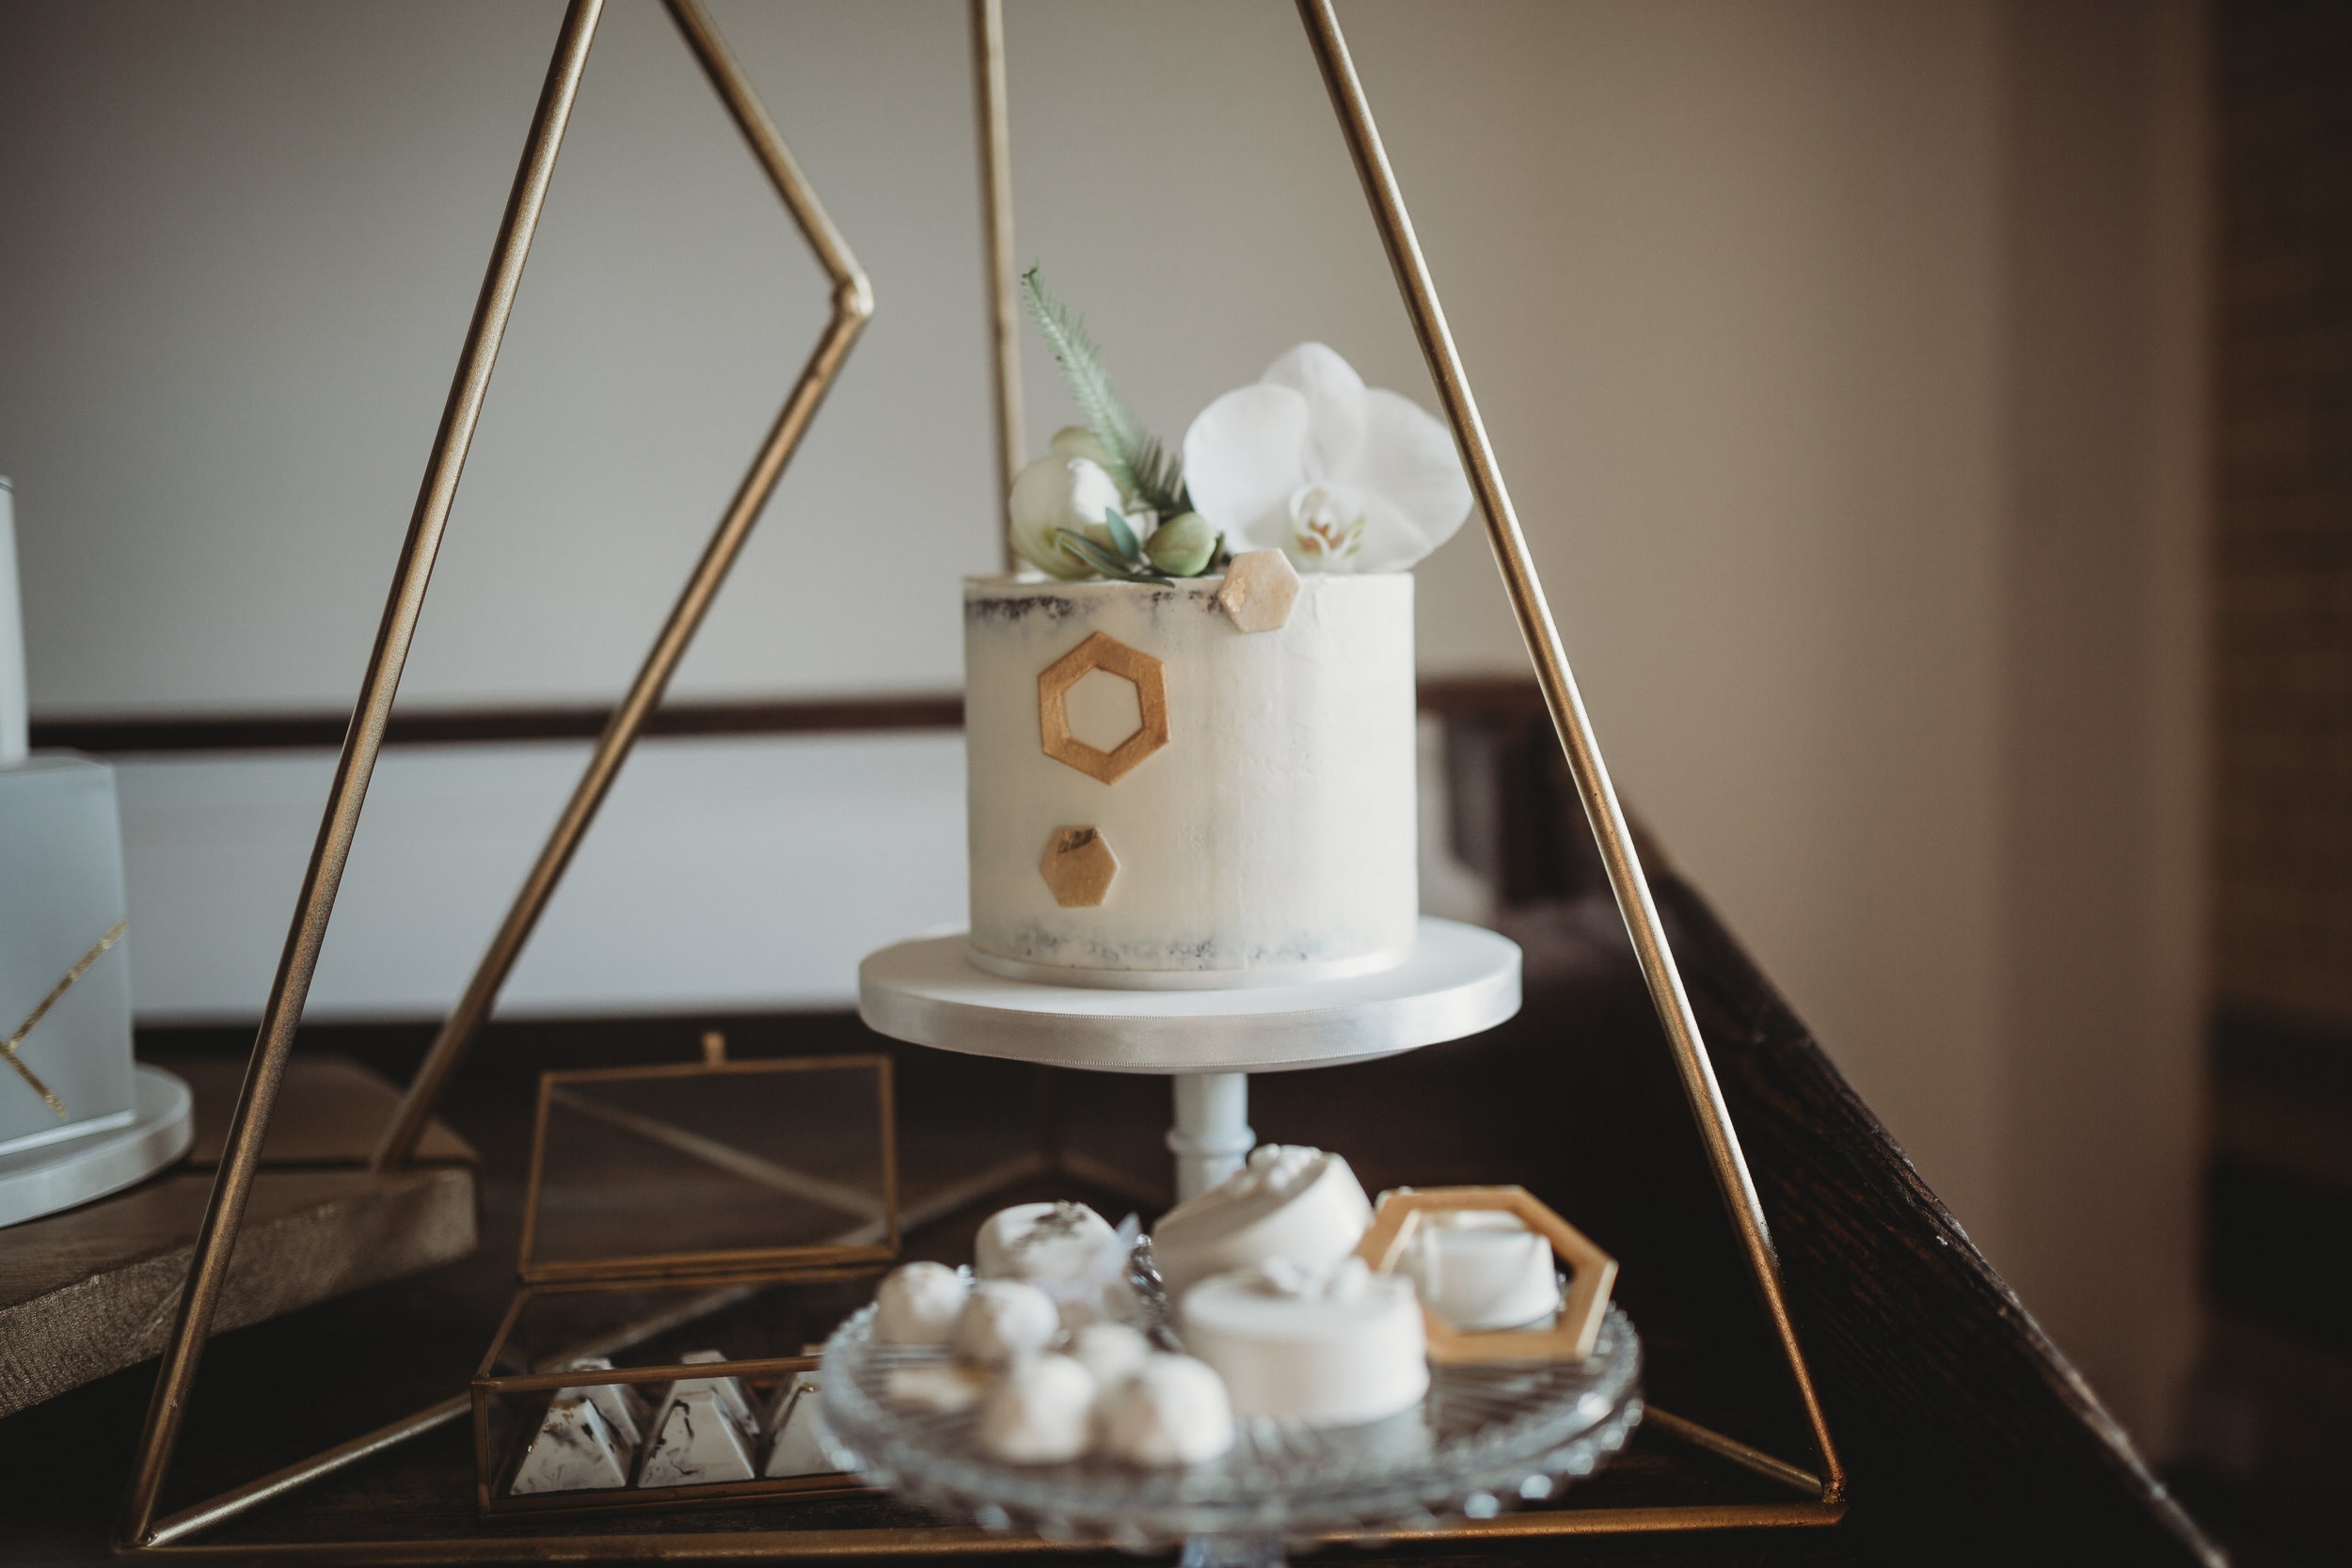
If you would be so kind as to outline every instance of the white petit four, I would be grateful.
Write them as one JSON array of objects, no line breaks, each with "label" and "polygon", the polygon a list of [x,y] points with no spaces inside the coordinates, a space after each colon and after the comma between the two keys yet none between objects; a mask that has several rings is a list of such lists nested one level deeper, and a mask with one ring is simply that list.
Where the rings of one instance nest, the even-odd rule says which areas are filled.
[{"label": "white petit four", "polygon": [[1152,1357],[1151,1345],[1140,1332],[1122,1323],[1097,1323],[1082,1326],[1072,1335],[1068,1354],[1085,1367],[1095,1379],[1100,1395],[1105,1400]]},{"label": "white petit four", "polygon": [[993,1213],[983,1223],[975,1243],[975,1273],[981,1278],[1019,1278],[1037,1283],[1086,1277],[1104,1250],[1116,1244],[1114,1228],[1089,1206],[1073,1202],[1037,1202],[1014,1206]]},{"label": "white petit four", "polygon": [[[732,1376],[681,1379],[672,1384],[656,1424],[667,1417],[666,1406],[694,1393],[707,1391],[716,1398],[719,1407],[747,1440],[757,1436],[758,1423],[748,1394],[739,1379]],[[682,1365],[722,1365],[727,1358],[718,1350],[704,1350],[685,1354],[678,1358]]]},{"label": "white petit four", "polygon": [[1180,1300],[1188,1287],[1213,1275],[1248,1268],[1273,1258],[1290,1258],[1318,1271],[1335,1264],[1356,1247],[1372,1217],[1372,1206],[1345,1160],[1336,1154],[1296,1146],[1263,1145],[1251,1153],[1245,1166],[1218,1185],[1168,1212],[1152,1232],[1153,1258],[1171,1300]]},{"label": "white petit four", "polygon": [[1090,1445],[1095,1388],[1093,1377],[1070,1356],[1048,1354],[1025,1358],[1006,1370],[982,1404],[977,1432],[981,1448],[993,1457],[1011,1464],[1037,1465],[1063,1463],[1082,1456]]},{"label": "white petit four", "polygon": [[1408,1408],[1421,1399],[1428,1384],[1422,1313],[1409,1278],[1372,1274],[1360,1259],[1350,1257],[1321,1270],[1282,1259],[1206,1280],[1185,1291],[1180,1306],[1184,1347],[1222,1375],[1236,1415],[1296,1420],[1310,1426],[1343,1426],[1376,1420]]},{"label": "white petit four", "polygon": [[[558,1399],[579,1396],[589,1400],[624,1450],[632,1454],[644,1439],[644,1430],[649,1421],[649,1408],[636,1386],[621,1384],[603,1384],[564,1389]],[[565,1364],[561,1370],[612,1370],[612,1364],[609,1357],[579,1357]]]},{"label": "white petit four", "polygon": [[668,1402],[636,1483],[641,1488],[703,1484],[752,1479],[755,1475],[745,1435],[713,1387],[695,1388]]},{"label": "white petit four", "polygon": [[873,1335],[877,1342],[908,1345],[945,1345],[950,1338],[969,1289],[963,1277],[955,1270],[935,1262],[920,1261],[904,1264],[885,1276],[877,1291]]},{"label": "white petit four", "polygon": [[975,1272],[980,1279],[1015,1278],[1037,1285],[1056,1299],[1071,1327],[1101,1318],[1132,1317],[1135,1297],[1125,1276],[1128,1249],[1118,1233],[1099,1213],[1085,1205],[1066,1201],[1022,1204],[998,1212],[984,1223],[976,1240]]},{"label": "white petit four", "polygon": [[1234,1440],[1233,1411],[1224,1384],[1213,1368],[1189,1356],[1152,1355],[1104,1402],[1102,1419],[1104,1445],[1112,1455],[1135,1465],[1155,1466],[1184,1465],[1212,1459],[1230,1449]]},{"label": "white petit four", "polygon": [[884,1393],[893,1402],[938,1415],[956,1415],[975,1405],[989,1387],[991,1375],[982,1369],[963,1365],[937,1364],[892,1369],[885,1377]]},{"label": "white petit four", "polygon": [[564,1389],[555,1397],[523,1457],[510,1489],[516,1495],[627,1486],[629,1448],[620,1444],[585,1390]]},{"label": "white petit four", "polygon": [[1558,1311],[1562,1304],[1557,1263],[1549,1240],[1532,1231],[1513,1214],[1494,1211],[1454,1211],[1422,1214],[1398,1261],[1398,1269],[1413,1279],[1422,1303],[1451,1326],[1469,1332],[1526,1327]]},{"label": "white petit four", "polygon": [[829,1456],[831,1443],[819,1412],[820,1386],[814,1372],[799,1372],[788,1378],[777,1401],[768,1449],[762,1471],[763,1476],[776,1478],[837,1473]]},{"label": "white petit four", "polygon": [[975,1361],[995,1366],[1045,1348],[1060,1332],[1060,1319],[1054,1301],[1040,1289],[1022,1280],[986,1280],[972,1288],[955,1324],[953,1343],[958,1353]]}]

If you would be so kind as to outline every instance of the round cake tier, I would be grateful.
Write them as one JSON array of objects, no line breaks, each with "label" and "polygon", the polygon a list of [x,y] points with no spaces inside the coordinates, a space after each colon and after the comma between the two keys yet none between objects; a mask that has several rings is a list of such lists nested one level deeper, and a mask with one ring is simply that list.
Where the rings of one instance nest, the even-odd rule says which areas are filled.
[{"label": "round cake tier", "polygon": [[961,931],[914,939],[867,955],[859,970],[859,1015],[871,1029],[894,1038],[946,1050],[1086,1069],[1140,1073],[1259,1072],[1327,1067],[1391,1055],[1491,1029],[1512,1017],[1520,1006],[1520,950],[1499,933],[1433,917],[1422,917],[1411,958],[1392,969],[1354,978],[1234,990],[1147,991],[1010,980],[974,967]]},{"label": "round cake tier", "polygon": [[964,600],[971,944],[975,963],[1014,978],[1140,989],[1203,989],[1340,977],[1394,967],[1411,952],[1417,914],[1415,700],[1410,575],[1306,577],[1278,625],[1263,610],[1238,617],[1220,601],[1221,577],[1157,584],[967,578]]}]

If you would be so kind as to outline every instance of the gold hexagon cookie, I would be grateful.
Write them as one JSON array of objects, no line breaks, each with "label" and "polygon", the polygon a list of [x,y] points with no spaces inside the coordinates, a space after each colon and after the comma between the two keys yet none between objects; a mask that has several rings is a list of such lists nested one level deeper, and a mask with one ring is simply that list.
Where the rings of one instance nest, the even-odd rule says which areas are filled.
[{"label": "gold hexagon cookie", "polygon": [[1103,904],[1120,866],[1116,856],[1098,829],[1092,826],[1057,827],[1050,839],[1040,866],[1041,874],[1061,908],[1091,908]]},{"label": "gold hexagon cookie", "polygon": [[1302,588],[1299,577],[1286,555],[1279,549],[1246,552],[1233,557],[1216,598],[1242,633],[1252,633],[1277,629],[1285,624]]},{"label": "gold hexagon cookie", "polygon": [[[1161,661],[1097,631],[1039,675],[1041,746],[1046,754],[1106,784],[1114,783],[1169,741],[1164,668]],[[1071,732],[1066,703],[1068,690],[1089,673],[1097,669],[1128,681],[1136,689],[1139,726],[1108,752],[1078,740]]]},{"label": "gold hexagon cookie", "polygon": [[1550,1329],[1470,1332],[1458,1329],[1423,1306],[1428,1360],[1438,1366],[1521,1360],[1581,1360],[1592,1354],[1613,1287],[1618,1263],[1561,1216],[1520,1186],[1398,1189],[1383,1194],[1373,1220],[1356,1251],[1375,1273],[1391,1272],[1424,1213],[1461,1211],[1507,1212],[1551,1243],[1554,1254],[1573,1270],[1562,1307]]}]

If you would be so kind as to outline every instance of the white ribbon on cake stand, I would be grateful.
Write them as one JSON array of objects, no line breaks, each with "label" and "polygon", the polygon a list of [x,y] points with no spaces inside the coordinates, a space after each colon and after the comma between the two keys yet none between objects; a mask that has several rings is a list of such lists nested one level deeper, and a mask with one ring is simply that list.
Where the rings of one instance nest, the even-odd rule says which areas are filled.
[{"label": "white ribbon on cake stand", "polygon": [[1213,1185],[1237,1167],[1255,1141],[1248,1120],[1248,1073],[1336,1066],[1387,1056],[1485,1031],[1513,1017],[1520,1006],[1520,951],[1509,939],[1470,925],[1423,916],[1413,952],[1402,964],[1371,974],[1232,989],[1150,990],[1084,987],[1010,978],[985,972],[968,961],[963,931],[927,934],[869,954],[860,966],[860,1014],[869,1027],[893,1038],[945,1050],[1072,1069],[1171,1076],[1175,1122],[1166,1140],[1175,1157],[1179,1202]]}]

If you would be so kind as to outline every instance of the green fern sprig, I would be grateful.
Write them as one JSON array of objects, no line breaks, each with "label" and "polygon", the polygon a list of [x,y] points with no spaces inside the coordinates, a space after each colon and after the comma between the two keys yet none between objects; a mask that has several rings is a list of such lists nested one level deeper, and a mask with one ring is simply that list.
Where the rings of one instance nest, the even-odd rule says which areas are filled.
[{"label": "green fern sprig", "polygon": [[1178,461],[1172,460],[1156,438],[1147,433],[1119,395],[1082,319],[1047,292],[1035,264],[1022,277],[1023,295],[1030,316],[1059,364],[1068,388],[1089,429],[1108,456],[1106,467],[1122,490],[1142,499],[1165,519],[1191,508]]}]

